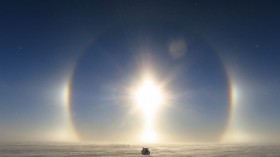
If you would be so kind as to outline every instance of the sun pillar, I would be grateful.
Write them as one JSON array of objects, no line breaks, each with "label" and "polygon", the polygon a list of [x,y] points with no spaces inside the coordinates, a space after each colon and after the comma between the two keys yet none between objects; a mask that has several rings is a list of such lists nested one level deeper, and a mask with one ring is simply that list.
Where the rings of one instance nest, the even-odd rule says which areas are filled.
[{"label": "sun pillar", "polygon": [[163,99],[162,93],[160,88],[153,80],[149,79],[145,79],[139,86],[134,94],[134,98],[137,105],[141,110],[143,113],[145,126],[144,127],[143,132],[141,136],[141,141],[147,143],[152,143],[157,141],[158,137],[155,130],[155,124],[154,126],[156,112],[160,104],[162,103]]}]

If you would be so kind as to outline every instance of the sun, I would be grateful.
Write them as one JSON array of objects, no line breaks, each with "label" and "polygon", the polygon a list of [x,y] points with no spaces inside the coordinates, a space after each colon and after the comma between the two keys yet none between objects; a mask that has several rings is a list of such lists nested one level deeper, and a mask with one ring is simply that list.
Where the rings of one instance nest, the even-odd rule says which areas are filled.
[{"label": "sun", "polygon": [[160,105],[163,103],[164,99],[163,93],[160,86],[157,84],[151,79],[145,79],[136,89],[133,96],[135,103],[141,110],[143,113],[145,124],[144,128],[143,133],[140,138],[142,142],[149,143],[153,143],[157,141],[158,139],[157,135],[155,131],[155,127],[154,124],[156,112]]},{"label": "sun", "polygon": [[160,87],[155,84],[152,80],[148,79],[146,79],[138,88],[134,94],[134,98],[137,105],[141,108],[146,109],[150,109],[155,108],[161,104],[163,100],[163,96]]}]

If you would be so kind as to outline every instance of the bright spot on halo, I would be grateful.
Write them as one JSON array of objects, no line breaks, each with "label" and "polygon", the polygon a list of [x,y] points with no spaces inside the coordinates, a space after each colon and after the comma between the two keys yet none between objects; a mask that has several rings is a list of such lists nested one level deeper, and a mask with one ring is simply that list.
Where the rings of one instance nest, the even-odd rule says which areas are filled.
[{"label": "bright spot on halo", "polygon": [[154,130],[150,128],[148,128],[146,127],[141,137],[142,142],[150,143],[154,143],[157,142],[158,138],[158,137]]},{"label": "bright spot on halo", "polygon": [[142,84],[140,84],[138,88],[135,91],[133,97],[136,104],[142,111],[144,116],[145,124],[143,133],[141,137],[141,141],[151,143],[157,142],[158,138],[154,128],[154,120],[156,112],[156,109],[163,103],[164,99],[163,93],[159,85],[156,84],[153,80],[149,79],[145,79]]}]

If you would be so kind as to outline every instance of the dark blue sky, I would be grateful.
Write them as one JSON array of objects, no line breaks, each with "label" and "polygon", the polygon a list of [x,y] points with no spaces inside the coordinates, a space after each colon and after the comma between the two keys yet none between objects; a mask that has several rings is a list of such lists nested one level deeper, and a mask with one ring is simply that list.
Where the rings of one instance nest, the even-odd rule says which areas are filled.
[{"label": "dark blue sky", "polygon": [[[133,107],[127,99],[129,93],[125,90],[139,81],[143,71],[150,71],[159,83],[165,83],[164,89],[172,96],[168,103],[158,114],[157,126],[160,134],[168,140],[179,140],[184,141],[210,139],[219,139],[226,134],[232,138],[237,137],[252,138],[257,136],[261,139],[275,139],[280,131],[279,120],[280,104],[279,100],[280,90],[280,52],[279,44],[280,28],[280,14],[278,1],[235,1],[231,0],[209,1],[192,0],[184,1],[77,1],[2,1],[0,7],[0,137],[5,135],[24,137],[36,134],[40,138],[45,139],[44,134],[55,134],[66,127],[71,119],[74,130],[82,139],[111,141],[117,141],[133,139],[142,127],[141,116],[136,112],[130,113]],[[70,96],[71,103],[69,109],[65,103],[63,93],[67,85],[72,89]]]}]

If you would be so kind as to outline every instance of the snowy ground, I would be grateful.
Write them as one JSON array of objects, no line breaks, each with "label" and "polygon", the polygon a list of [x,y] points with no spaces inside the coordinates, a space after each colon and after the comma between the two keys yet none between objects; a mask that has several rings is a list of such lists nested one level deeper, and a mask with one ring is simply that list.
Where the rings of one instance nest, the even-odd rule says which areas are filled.
[{"label": "snowy ground", "polygon": [[[0,144],[0,156],[3,157],[88,157],[103,156],[114,157],[118,156],[125,157],[135,157],[140,156],[144,157],[140,153],[142,147],[138,145],[116,145],[118,144],[110,145],[82,144],[52,144]],[[153,145],[149,146],[151,152],[150,156],[157,157],[173,157],[171,156],[180,157],[202,156],[213,157],[226,157],[230,156],[247,157],[280,156],[280,144],[261,145],[245,144],[181,144],[179,145]]]}]

